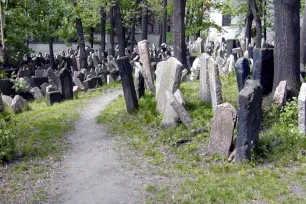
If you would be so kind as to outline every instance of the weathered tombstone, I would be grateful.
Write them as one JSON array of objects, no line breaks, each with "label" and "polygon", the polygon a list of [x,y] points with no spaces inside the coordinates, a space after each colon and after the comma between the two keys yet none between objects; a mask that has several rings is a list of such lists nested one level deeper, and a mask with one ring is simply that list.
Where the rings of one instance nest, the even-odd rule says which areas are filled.
[{"label": "weathered tombstone", "polygon": [[43,83],[40,87],[41,92],[44,97],[46,94],[46,88],[52,84],[49,83]]},{"label": "weathered tombstone", "polygon": [[210,84],[209,80],[208,65],[208,61],[210,57],[208,54],[205,53],[200,56],[201,65],[200,68],[200,98],[205,102],[211,102]]},{"label": "weathered tombstone", "polygon": [[222,86],[221,81],[219,76],[219,72],[217,63],[211,58],[209,58],[208,61],[208,66],[209,82],[211,98],[212,106],[213,110],[215,109],[217,105],[222,103]]},{"label": "weathered tombstone", "polygon": [[263,49],[255,48],[253,52],[253,78],[254,80],[258,80],[262,87],[264,96],[265,95],[267,95],[272,92],[273,87],[274,71],[274,49]]},{"label": "weathered tombstone", "polygon": [[138,103],[134,85],[133,80],[132,72],[132,68],[130,64],[129,59],[128,57],[122,57],[118,59],[119,71],[121,78],[124,96],[127,110],[128,113],[131,113],[138,109]]},{"label": "weathered tombstone", "polygon": [[211,154],[216,153],[223,156],[228,156],[230,152],[230,149],[232,144],[236,122],[237,114],[236,110],[231,104],[227,103],[223,103],[216,106],[213,119],[212,122],[210,141],[209,146],[209,153]]},{"label": "weathered tombstone", "polygon": [[183,106],[173,95],[170,91],[166,90],[166,92],[165,94],[167,99],[167,103],[169,103],[173,109],[177,114],[179,118],[186,128],[190,129],[192,126],[192,120],[187,112]]},{"label": "weathered tombstone", "polygon": [[62,99],[61,94],[59,91],[53,91],[51,92],[47,92],[46,95],[46,102],[48,106],[52,106],[55,103],[60,103]]},{"label": "weathered tombstone", "polygon": [[114,81],[113,77],[109,74],[108,76],[107,74],[107,84],[110,84],[114,82]]},{"label": "weathered tombstone", "polygon": [[228,59],[228,66],[227,73],[231,73],[235,71],[235,65],[236,61],[234,55],[231,54]]},{"label": "weathered tombstone", "polygon": [[261,123],[261,114],[262,98],[262,89],[258,81],[254,80],[247,80],[243,89],[240,91],[239,96],[238,122],[238,130],[236,142],[236,162],[243,161],[249,159],[251,152],[251,148],[256,142],[259,138],[259,134]]},{"label": "weathered tombstone", "polygon": [[73,99],[73,88],[72,77],[68,69],[63,68],[63,69],[60,70],[59,75],[61,86],[59,87],[59,91],[61,92],[63,100],[64,99]]},{"label": "weathered tombstone", "polygon": [[84,81],[83,82],[85,89],[86,90],[93,89],[97,87],[97,86],[101,86],[102,84],[102,78],[100,77],[93,77]]},{"label": "weathered tombstone", "polygon": [[236,63],[235,65],[236,71],[237,85],[238,83],[238,89],[240,92],[243,88],[246,81],[246,80],[250,79],[250,67],[249,60],[245,58],[239,58]]},{"label": "weathered tombstone", "polygon": [[138,47],[140,58],[140,60],[143,66],[142,73],[146,83],[152,92],[153,93],[155,93],[155,88],[154,84],[153,75],[151,64],[150,56],[149,51],[147,39],[142,41],[138,42]]},{"label": "weathered tombstone", "polygon": [[80,90],[84,90],[86,88],[84,86],[78,77],[74,76],[72,78],[74,83]]},{"label": "weathered tombstone", "polygon": [[4,111],[4,105],[1,97],[0,99],[0,113]]},{"label": "weathered tombstone", "polygon": [[193,81],[199,79],[200,70],[201,64],[202,63],[199,58],[198,56],[193,62],[192,65],[191,71],[191,75],[190,79]]},{"label": "weathered tombstone", "polygon": [[52,80],[58,88],[60,91],[61,89],[61,82],[60,78],[54,71],[51,67],[47,69],[48,76],[51,80],[52,78]]},{"label": "weathered tombstone", "polygon": [[3,102],[4,102],[4,104],[10,107],[11,107],[11,105],[13,101],[13,99],[9,96],[5,95],[1,95],[3,96],[1,97]]},{"label": "weathered tombstone", "polygon": [[[161,122],[164,127],[171,128],[176,126],[178,122],[179,117],[175,110],[172,108],[171,103],[173,99],[172,98],[172,94],[167,94],[166,92],[167,99],[167,103],[163,117],[162,122]],[[184,102],[183,96],[180,90],[178,89],[173,95],[178,102],[183,106],[185,105],[185,100]]]},{"label": "weathered tombstone", "polygon": [[237,47],[236,45],[237,43],[235,39],[229,39],[226,41],[227,49],[227,56],[230,56],[232,54],[232,50]]},{"label": "weathered tombstone", "polygon": [[135,68],[134,66],[135,72],[135,77],[134,81],[135,89],[138,101],[142,96],[144,96],[145,92],[144,78],[143,77],[141,73],[142,72],[142,68],[139,62],[135,62]]},{"label": "weathered tombstone", "polygon": [[30,82],[33,88],[34,87],[39,87],[44,83],[48,83],[48,77],[36,77],[32,76],[30,80],[32,81]]},{"label": "weathered tombstone", "polygon": [[298,126],[301,133],[305,134],[306,132],[306,83],[303,83],[300,90],[298,98]]},{"label": "weathered tombstone", "polygon": [[277,87],[273,97],[274,104],[276,104],[278,106],[283,106],[285,104],[287,97],[287,83],[286,81],[282,81],[278,84],[280,85]]},{"label": "weathered tombstone", "polygon": [[30,90],[30,91],[36,100],[37,100],[41,101],[43,98],[43,96],[41,90],[37,87],[35,87]]},{"label": "weathered tombstone", "polygon": [[16,95],[13,100],[11,106],[12,109],[14,113],[21,113],[23,111],[28,109],[29,108],[28,103],[27,101],[20,96],[18,95]]},{"label": "weathered tombstone", "polygon": [[174,57],[170,57],[167,61],[162,61],[157,64],[156,75],[156,93],[157,109],[158,113],[163,114],[165,110],[166,102],[166,91],[170,91],[171,93],[175,93],[176,90],[179,89],[181,78],[183,65],[175,58]]},{"label": "weathered tombstone", "polygon": [[97,74],[93,68],[90,70],[90,75],[95,76],[97,76]]}]

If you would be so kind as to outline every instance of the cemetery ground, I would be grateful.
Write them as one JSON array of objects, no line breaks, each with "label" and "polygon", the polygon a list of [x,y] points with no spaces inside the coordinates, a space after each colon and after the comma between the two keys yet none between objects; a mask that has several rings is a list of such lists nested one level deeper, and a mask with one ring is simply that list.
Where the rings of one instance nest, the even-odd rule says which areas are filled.
[{"label": "cemetery ground", "polygon": [[[213,116],[210,103],[201,102],[199,95],[199,82],[189,83],[183,83],[180,88],[183,94],[186,103],[185,107],[194,122],[194,129],[199,128],[206,131],[196,134],[192,133],[182,125],[172,129],[167,129],[160,126],[161,118],[156,112],[156,103],[153,95],[148,94],[139,101],[139,112],[129,115],[125,109],[124,97],[120,97],[104,110],[98,118],[98,122],[106,126],[108,131],[118,140],[124,157],[129,157],[132,166],[142,172],[160,176],[160,179],[152,179],[152,183],[144,187],[149,194],[146,203],[306,203],[306,197],[306,158],[305,154],[306,138],[297,131],[297,108],[296,101],[288,102],[284,109],[270,107],[264,108],[262,128],[258,145],[253,149],[251,161],[246,164],[229,163],[227,159],[216,154],[208,157],[207,150],[210,133],[210,122]],[[235,75],[222,76],[223,100],[233,104],[237,109],[238,93]]]},{"label": "cemetery ground", "polygon": [[[95,91],[81,92],[76,96],[74,100],[68,100],[61,103],[57,103],[52,106],[47,106],[45,101],[38,102],[36,101],[30,104],[31,110],[12,116],[14,125],[13,131],[15,132],[16,148],[16,158],[11,162],[7,162],[0,166],[0,203],[22,202],[31,203],[35,203],[46,199],[48,194],[46,189],[53,174],[62,159],[62,152],[69,150],[69,141],[65,135],[70,131],[74,129],[74,123],[79,117],[79,110],[85,108],[84,104],[91,100],[118,88],[118,82],[111,85],[105,85]],[[4,115],[1,115],[2,119],[4,119]],[[10,108],[6,107],[7,111]]]}]

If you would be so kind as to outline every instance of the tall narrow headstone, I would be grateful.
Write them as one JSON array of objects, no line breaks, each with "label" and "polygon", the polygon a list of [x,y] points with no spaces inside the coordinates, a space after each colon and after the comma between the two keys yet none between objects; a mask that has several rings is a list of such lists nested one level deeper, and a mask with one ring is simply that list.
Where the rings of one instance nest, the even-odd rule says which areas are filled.
[{"label": "tall narrow headstone", "polygon": [[259,138],[259,134],[261,123],[261,119],[262,93],[262,89],[258,81],[254,80],[247,80],[244,87],[239,94],[239,99],[238,122],[238,130],[236,142],[236,162],[242,161],[242,162],[250,158],[251,154],[251,148],[256,142]]},{"label": "tall narrow headstone", "polygon": [[227,56],[230,56],[232,54],[232,50],[237,47],[236,43],[237,44],[235,39],[229,39],[226,41],[227,49]]},{"label": "tall narrow headstone", "polygon": [[300,131],[305,134],[306,132],[306,83],[303,83],[301,87],[300,92],[298,98],[298,126]]},{"label": "tall narrow headstone", "polygon": [[126,104],[127,112],[130,113],[131,113],[138,109],[138,103],[134,85],[132,73],[132,68],[130,64],[129,59],[128,57],[122,57],[118,59],[119,71],[121,78],[124,96]]},{"label": "tall narrow headstone", "polygon": [[142,68],[139,62],[135,62],[135,68],[134,66],[135,72],[135,76],[134,83],[137,97],[138,101],[143,95],[144,97],[145,92],[145,88],[144,79],[141,72],[142,72]]},{"label": "tall narrow headstone", "polygon": [[153,75],[151,64],[150,56],[149,51],[147,39],[142,41],[138,42],[138,47],[140,58],[140,62],[142,63],[143,67],[142,74],[144,78],[146,83],[152,92],[153,93],[155,93],[155,88],[154,84]]},{"label": "tall narrow headstone", "polygon": [[59,87],[59,90],[62,95],[62,98],[65,99],[73,99],[73,86],[72,77],[70,73],[67,69],[64,68],[60,70],[59,74],[61,85],[61,87]]},{"label": "tall narrow headstone", "polygon": [[210,84],[209,80],[208,67],[208,61],[210,57],[208,54],[205,53],[200,56],[200,98],[205,102],[211,102]]},{"label": "tall narrow headstone", "polygon": [[222,103],[222,86],[221,81],[219,76],[219,72],[218,65],[212,58],[209,58],[208,63],[208,70],[209,76],[210,90],[212,105],[214,111],[217,105]]},{"label": "tall narrow headstone", "polygon": [[243,88],[246,81],[246,80],[250,79],[250,69],[249,60],[245,58],[239,58],[236,63],[235,65],[236,73],[237,82],[238,86],[238,90],[241,91]]},{"label": "tall narrow headstone", "polygon": [[274,58],[273,53],[274,55],[274,49],[263,49],[255,48],[253,52],[253,78],[254,80],[258,80],[262,87],[263,91],[263,95],[267,95],[272,92],[273,87],[274,71]]}]

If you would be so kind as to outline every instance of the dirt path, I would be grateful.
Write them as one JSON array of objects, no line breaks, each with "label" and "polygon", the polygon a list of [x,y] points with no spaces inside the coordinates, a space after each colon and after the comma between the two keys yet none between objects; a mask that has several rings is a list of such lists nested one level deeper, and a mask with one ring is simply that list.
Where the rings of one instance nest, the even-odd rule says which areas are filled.
[{"label": "dirt path", "polygon": [[118,97],[123,92],[119,90],[104,95],[97,99],[91,101],[81,113],[81,117],[76,123],[75,130],[68,135],[71,142],[71,150],[65,155],[61,165],[61,168],[56,180],[53,185],[52,189],[53,198],[47,203],[95,203],[107,204],[128,203],[145,203],[145,197],[143,181],[142,177],[138,175],[136,171],[124,168],[127,161],[120,159],[118,154],[114,149],[116,145],[115,140],[109,137],[102,126],[96,123],[96,118],[99,114],[110,102]]}]

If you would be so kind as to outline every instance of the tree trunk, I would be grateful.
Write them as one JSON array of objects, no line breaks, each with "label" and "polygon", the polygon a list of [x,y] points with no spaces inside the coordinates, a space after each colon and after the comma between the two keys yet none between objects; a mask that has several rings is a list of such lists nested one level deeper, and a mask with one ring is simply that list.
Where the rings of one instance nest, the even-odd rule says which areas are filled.
[{"label": "tree trunk", "polygon": [[305,68],[306,60],[306,9],[304,10],[303,21],[301,31],[301,35],[300,50],[301,54],[300,52],[300,63],[304,65]]},{"label": "tree trunk", "polygon": [[94,29],[92,26],[90,29],[90,38],[91,48],[95,47],[94,46]]},{"label": "tree trunk", "polygon": [[106,13],[103,6],[102,8],[101,6],[100,10],[101,22],[101,51],[105,52],[103,51],[105,51],[106,43]]},{"label": "tree trunk", "polygon": [[258,7],[256,4],[256,0],[250,0],[251,8],[253,13],[254,19],[256,26],[256,46],[257,48],[261,48],[262,33],[262,29],[261,18]]},{"label": "tree trunk", "polygon": [[131,52],[133,52],[134,48],[135,35],[136,19],[137,14],[136,16],[137,9],[138,3],[139,5],[139,0],[135,0],[134,10],[133,17],[132,31],[131,36],[132,34],[131,39]]},{"label": "tree trunk", "polygon": [[78,16],[76,19],[76,27],[78,39],[79,52],[80,56],[80,64],[81,68],[83,68],[87,69],[87,62],[85,48],[85,42],[83,30],[82,22],[80,18]]},{"label": "tree trunk", "polygon": [[111,6],[109,15],[110,21],[110,43],[111,49],[111,53],[114,57],[114,47],[115,49],[114,44],[114,7],[112,7]]},{"label": "tree trunk", "polygon": [[264,0],[264,12],[263,17],[264,23],[263,32],[263,36],[266,43],[267,39],[267,0]]},{"label": "tree trunk", "polygon": [[274,0],[275,37],[274,60],[274,76],[273,91],[278,86],[280,81],[286,80],[288,84],[288,97],[298,96],[300,87],[300,68],[299,70],[300,63],[299,59],[300,55],[300,18],[299,14],[300,6],[300,0]]},{"label": "tree trunk", "polygon": [[185,14],[185,10],[186,0],[173,0],[174,12],[173,10],[175,22],[173,26],[174,26],[173,40],[174,42],[174,55],[186,68],[186,54],[185,35],[185,26],[184,22]]},{"label": "tree trunk", "polygon": [[147,0],[142,0],[142,7],[143,5],[142,12],[142,40],[147,40],[148,32],[148,9]]},{"label": "tree trunk", "polygon": [[245,37],[245,43],[246,48],[245,48],[247,51],[248,45],[251,41],[251,38],[252,22],[254,18],[250,3],[251,0],[249,0],[248,7],[248,11],[246,21]]},{"label": "tree trunk", "polygon": [[5,33],[4,29],[5,23],[3,12],[2,4],[0,1],[0,16],[1,32],[1,41],[2,45],[3,61],[3,65],[4,69],[8,68],[8,56],[5,44]]},{"label": "tree trunk", "polygon": [[124,57],[125,55],[125,35],[124,30],[122,24],[120,9],[120,0],[116,0],[116,2],[114,10],[115,16],[114,15],[116,31],[119,45],[119,57]]},{"label": "tree trunk", "polygon": [[161,33],[162,39],[162,43],[166,43],[167,41],[167,0],[163,0],[163,14],[162,27],[161,32],[162,30],[162,35]]},{"label": "tree trunk", "polygon": [[53,43],[54,39],[52,37],[49,42],[49,46],[50,58],[50,65],[53,70],[57,69],[56,68],[55,65],[54,52],[53,47]]}]

